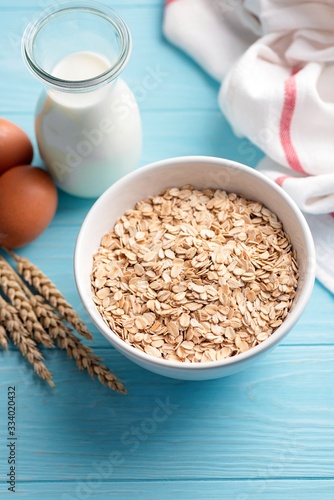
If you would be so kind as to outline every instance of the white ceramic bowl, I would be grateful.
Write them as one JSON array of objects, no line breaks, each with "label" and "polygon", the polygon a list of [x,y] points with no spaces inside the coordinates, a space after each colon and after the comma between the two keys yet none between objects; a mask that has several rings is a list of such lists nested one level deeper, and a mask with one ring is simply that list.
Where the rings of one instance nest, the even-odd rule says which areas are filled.
[{"label": "white ceramic bowl", "polygon": [[[275,183],[251,168],[232,161],[211,157],[196,157],[174,158],[160,161],[141,168],[129,174],[114,184],[98,199],[89,212],[81,228],[76,245],[74,263],[76,284],[83,303],[95,325],[112,344],[117,349],[128,358],[139,365],[156,373],[173,378],[189,380],[200,380],[217,378],[229,375],[246,368],[274,348],[292,328],[298,320],[308,301],[313,288],[315,273],[315,252],[311,234],[303,215],[293,201]],[[94,253],[98,248],[102,236],[113,228],[115,221],[128,209],[133,208],[136,202],[151,195],[157,194],[168,187],[180,187],[186,184],[190,184],[199,189],[218,188],[243,195],[247,198],[261,202],[278,215],[291,239],[297,254],[300,276],[296,297],[292,309],[280,327],[266,340],[259,345],[243,353],[224,360],[201,363],[185,363],[160,359],[149,355],[127,344],[105,324],[92,299],[91,282],[90,277]]]}]

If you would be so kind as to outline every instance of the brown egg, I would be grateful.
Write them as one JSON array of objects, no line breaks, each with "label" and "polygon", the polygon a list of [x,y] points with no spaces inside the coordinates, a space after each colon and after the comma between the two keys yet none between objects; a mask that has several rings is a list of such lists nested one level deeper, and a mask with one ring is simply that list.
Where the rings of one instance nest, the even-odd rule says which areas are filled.
[{"label": "brown egg", "polygon": [[0,244],[8,248],[17,248],[26,245],[36,238],[44,231],[51,221],[56,211],[57,205],[57,190],[49,174],[43,170],[29,165],[30,166],[17,166],[5,172],[0,178]]},{"label": "brown egg", "polygon": [[13,123],[3,118],[0,118],[0,175],[12,167],[20,165],[27,165],[31,163],[33,156],[33,148],[30,139],[23,130]]}]

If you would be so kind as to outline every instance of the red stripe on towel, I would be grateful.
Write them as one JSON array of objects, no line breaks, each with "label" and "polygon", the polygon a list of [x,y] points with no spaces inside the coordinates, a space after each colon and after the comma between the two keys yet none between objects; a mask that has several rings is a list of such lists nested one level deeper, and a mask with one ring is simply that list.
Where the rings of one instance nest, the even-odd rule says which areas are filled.
[{"label": "red stripe on towel", "polygon": [[177,0],[166,0],[165,3],[166,6],[176,1]]},{"label": "red stripe on towel", "polygon": [[287,175],[284,175],[277,177],[275,181],[281,188],[283,184],[286,179],[290,178],[292,177]]},{"label": "red stripe on towel", "polygon": [[285,93],[283,109],[280,124],[280,140],[288,163],[292,169],[306,175],[307,173],[303,168],[300,162],[296,151],[293,145],[291,137],[291,125],[296,104],[297,96],[297,91],[295,75],[298,71],[298,68],[293,69],[289,78],[285,82],[284,94]]}]

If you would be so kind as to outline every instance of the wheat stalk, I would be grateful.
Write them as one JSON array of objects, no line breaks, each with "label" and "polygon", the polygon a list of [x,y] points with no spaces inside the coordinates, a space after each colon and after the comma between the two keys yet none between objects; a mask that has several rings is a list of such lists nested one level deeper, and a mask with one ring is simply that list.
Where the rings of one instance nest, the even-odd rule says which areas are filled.
[{"label": "wheat stalk", "polygon": [[50,335],[57,343],[60,348],[66,350],[69,357],[75,359],[77,365],[80,370],[86,370],[92,378],[96,375],[101,383],[107,386],[111,389],[124,394],[127,392],[125,388],[118,378],[105,366],[101,363],[101,359],[95,355],[91,349],[81,343],[81,342],[61,320],[61,319],[49,304],[45,302],[43,297],[36,295],[31,295],[31,302],[35,310],[36,314],[44,328],[47,329]]},{"label": "wheat stalk", "polygon": [[57,288],[41,270],[27,259],[11,253],[18,265],[18,271],[23,277],[26,282],[31,286],[52,305],[52,306],[77,332],[86,338],[91,340],[92,337],[85,325],[76,312]]},{"label": "wheat stalk", "polygon": [[39,377],[48,382],[51,387],[55,387],[52,379],[52,375],[43,362],[43,357],[36,344],[24,327],[15,308],[0,296],[0,323],[8,332],[13,342],[32,366]]},{"label": "wheat stalk", "polygon": [[32,335],[36,342],[42,344],[47,347],[50,348],[54,347],[52,340],[38,320],[31,304],[27,296],[24,292],[19,277],[9,264],[4,259],[0,257],[0,286],[6,296],[7,296],[11,303],[15,308],[26,330]]},{"label": "wheat stalk", "polygon": [[8,350],[8,341],[6,331],[2,324],[0,324],[0,345],[3,350]]},{"label": "wheat stalk", "polygon": [[61,317],[56,313],[50,304],[48,304],[42,296],[38,295],[31,295],[30,300],[36,314],[40,322],[43,326],[49,333],[52,338],[55,338],[58,334],[59,329],[65,333],[70,330],[62,321]]},{"label": "wheat stalk", "polygon": [[[127,391],[118,378],[105,366],[101,363],[101,359],[88,347],[83,344],[62,321],[63,318],[85,337],[92,338],[85,326],[77,314],[48,278],[35,266],[25,258],[16,256],[12,251],[5,249],[18,262],[18,271],[26,282],[40,294],[34,294],[5,260],[0,257],[0,286],[13,305],[12,306],[0,296],[0,306],[1,311],[0,322],[0,345],[5,347],[6,337],[6,328],[9,332],[11,337],[24,356],[32,363],[36,372],[45,380],[54,385],[51,379],[52,375],[47,369],[42,361],[42,355],[38,350],[34,341],[30,338],[25,326],[33,327],[32,318],[36,321],[51,343],[53,338],[60,348],[66,350],[69,357],[75,359],[77,365],[80,370],[86,370],[93,379],[96,375],[102,384],[107,386],[111,389],[125,394]],[[21,320],[16,310],[14,306],[20,311]]]},{"label": "wheat stalk", "polygon": [[88,347],[82,344],[78,338],[71,332],[68,332],[64,335],[61,330],[55,339],[60,348],[65,349],[69,357],[75,359],[77,365],[80,370],[87,370],[92,378],[96,375],[101,383],[107,386],[111,389],[121,393],[126,394],[127,392],[124,386],[119,380],[106,366],[101,363],[101,359],[93,353],[93,351]]}]

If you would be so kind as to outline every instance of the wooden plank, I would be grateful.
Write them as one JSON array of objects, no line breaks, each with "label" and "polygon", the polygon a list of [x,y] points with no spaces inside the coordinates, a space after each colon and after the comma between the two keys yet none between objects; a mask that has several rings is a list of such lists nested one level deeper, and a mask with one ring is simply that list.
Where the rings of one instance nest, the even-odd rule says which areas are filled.
[{"label": "wooden plank", "polygon": [[[80,481],[85,479],[95,465],[110,459],[115,461],[111,480],[175,479],[179,480],[247,478],[251,479],[268,478],[334,478],[334,402],[330,392],[334,382],[334,346],[313,347],[279,347],[270,355],[248,370],[224,379],[194,383],[170,379],[153,374],[136,366],[114,350],[96,350],[125,382],[130,393],[126,396],[112,393],[76,370],[71,361],[61,354],[49,350],[46,354],[47,364],[54,373],[56,390],[50,389],[33,376],[16,353],[2,354],[0,400],[5,401],[8,384],[17,388],[17,419],[20,481],[41,479]],[[0,422],[6,422],[6,409],[3,403],[0,409]],[[5,441],[6,427],[1,425],[0,443]],[[3,446],[0,452],[3,461],[5,451]],[[122,460],[116,464],[116,457]]]},{"label": "wooden plank", "polygon": [[[219,110],[212,110],[174,110],[170,111],[152,110],[143,110],[142,115],[144,141],[142,157],[140,161],[140,166],[165,158],[188,155],[207,155],[233,159],[254,168],[259,161],[263,157],[263,153],[245,138],[239,139],[231,133],[231,129],[226,119]],[[33,115],[7,111],[2,113],[3,117],[13,121],[23,128],[32,140],[35,151],[34,164],[40,165],[41,161],[39,156],[34,133],[34,120]],[[91,206],[92,202],[88,203],[77,198],[70,198],[73,202],[71,207],[76,212]],[[66,212],[65,217],[72,216]]]},{"label": "wooden plank", "polygon": [[[103,482],[98,479],[93,483],[89,478],[85,481],[75,482],[52,482],[32,483],[18,482],[17,493],[20,499],[53,500],[75,500],[86,498],[102,499],[111,498],[126,500],[155,500],[159,497],[160,499],[195,500],[282,500],[282,498],[297,500],[333,500],[334,480],[321,481],[317,480],[254,480],[234,481],[230,480],[222,481],[148,481],[118,482]],[[98,477],[96,471],[92,471],[92,477]]]}]

